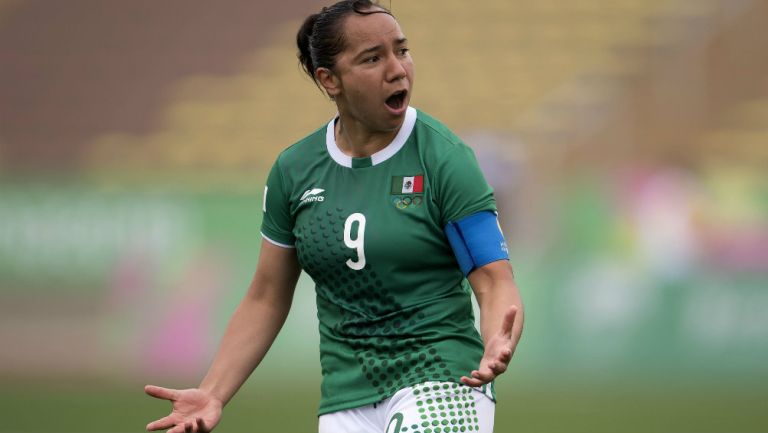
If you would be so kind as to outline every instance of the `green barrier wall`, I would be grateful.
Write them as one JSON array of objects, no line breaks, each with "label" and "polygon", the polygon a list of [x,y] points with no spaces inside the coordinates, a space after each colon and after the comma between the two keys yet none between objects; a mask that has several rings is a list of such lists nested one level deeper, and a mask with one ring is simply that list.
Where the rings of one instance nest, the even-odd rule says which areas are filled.
[{"label": "green barrier wall", "polygon": [[[72,374],[110,373],[89,367],[104,360],[123,375],[167,374],[194,379],[205,369],[227,320],[249,283],[258,256],[261,194],[255,193],[103,192],[84,186],[3,188],[0,209],[0,271],[5,327],[38,338],[82,340],[83,336],[44,332],[47,325],[55,329],[57,320],[93,330],[87,334],[90,363],[67,367]],[[608,378],[659,377],[696,379],[720,376],[739,378],[765,378],[768,350],[768,296],[765,273],[758,270],[707,269],[694,262],[678,266],[674,272],[639,259],[618,242],[614,242],[616,219],[593,187],[587,184],[570,189],[555,222],[559,244],[536,262],[514,247],[512,259],[525,302],[527,317],[525,336],[513,365],[527,376],[554,377],[590,376]],[[309,378],[317,375],[317,334],[312,283],[303,275],[296,294],[292,314],[265,366]],[[40,354],[32,352],[5,356],[4,371],[55,369],[57,351],[39,345]],[[53,366],[40,361],[24,366],[24,360],[38,356],[51,357]],[[70,353],[60,362],[76,364],[77,356]]]}]

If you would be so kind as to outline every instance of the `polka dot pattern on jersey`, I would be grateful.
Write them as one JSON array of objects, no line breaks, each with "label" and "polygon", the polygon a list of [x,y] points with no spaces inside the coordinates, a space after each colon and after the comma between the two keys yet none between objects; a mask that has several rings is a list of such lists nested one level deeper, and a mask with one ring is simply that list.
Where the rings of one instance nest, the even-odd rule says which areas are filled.
[{"label": "polka dot pattern on jersey", "polygon": [[317,284],[318,294],[338,307],[340,319],[333,329],[334,334],[345,337],[354,351],[356,360],[363,375],[382,400],[400,390],[415,383],[450,379],[453,375],[447,365],[432,345],[421,338],[401,338],[405,328],[413,329],[425,317],[423,313],[405,310],[393,296],[381,290],[383,286],[382,276],[367,263],[361,272],[353,270],[346,265],[347,260],[359,261],[356,250],[347,247],[344,242],[344,224],[350,213],[338,207],[315,216],[311,221],[296,228],[298,258],[303,269],[309,273]]}]

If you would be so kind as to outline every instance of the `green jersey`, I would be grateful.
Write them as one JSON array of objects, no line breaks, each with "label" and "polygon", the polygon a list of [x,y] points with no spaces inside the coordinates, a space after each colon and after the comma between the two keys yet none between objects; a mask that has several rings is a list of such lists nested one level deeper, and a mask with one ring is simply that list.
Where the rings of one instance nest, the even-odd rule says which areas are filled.
[{"label": "green jersey", "polygon": [[470,288],[459,267],[443,230],[446,224],[477,212],[496,209],[492,191],[481,172],[471,149],[440,122],[413,108],[408,108],[403,125],[389,146],[369,157],[353,158],[341,153],[336,144],[334,130],[335,120],[282,152],[271,170],[265,190],[262,235],[271,242],[284,247],[295,247],[300,264],[315,282],[320,336],[320,356],[323,378],[319,414],[362,406],[383,400],[402,388],[427,381],[456,381],[478,367],[483,351],[483,343],[474,325]]}]

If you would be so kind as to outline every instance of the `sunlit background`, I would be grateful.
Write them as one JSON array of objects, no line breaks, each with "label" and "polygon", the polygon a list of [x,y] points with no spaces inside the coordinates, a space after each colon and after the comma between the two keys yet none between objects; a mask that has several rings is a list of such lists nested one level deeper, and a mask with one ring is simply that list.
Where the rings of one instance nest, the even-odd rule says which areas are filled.
[{"label": "sunlit background", "polygon": [[[560,432],[768,432],[768,1],[762,0],[393,0],[390,4],[410,41],[417,72],[412,104],[442,120],[473,147],[495,192],[527,314],[525,334],[508,373],[498,380],[497,433]],[[144,383],[181,387],[196,386],[210,361],[227,320],[245,290],[258,258],[261,195],[266,174],[280,150],[327,122],[336,110],[297,67],[294,38],[303,17],[329,3],[316,1],[80,0],[0,0],[0,432],[123,433],[139,431],[170,408],[142,394]],[[267,358],[227,409],[218,432],[314,432],[320,374],[313,286],[303,275],[287,323]]]}]

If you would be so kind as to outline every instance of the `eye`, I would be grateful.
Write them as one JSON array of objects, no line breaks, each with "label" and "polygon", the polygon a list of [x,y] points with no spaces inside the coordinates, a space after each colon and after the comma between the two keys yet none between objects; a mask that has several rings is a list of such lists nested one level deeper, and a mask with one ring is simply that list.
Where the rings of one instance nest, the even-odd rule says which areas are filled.
[{"label": "eye", "polygon": [[398,51],[398,52],[401,56],[405,56],[410,50],[409,48],[400,48]]},{"label": "eye", "polygon": [[365,58],[363,61],[363,63],[375,63],[380,59],[379,56],[370,56],[372,57]]}]

